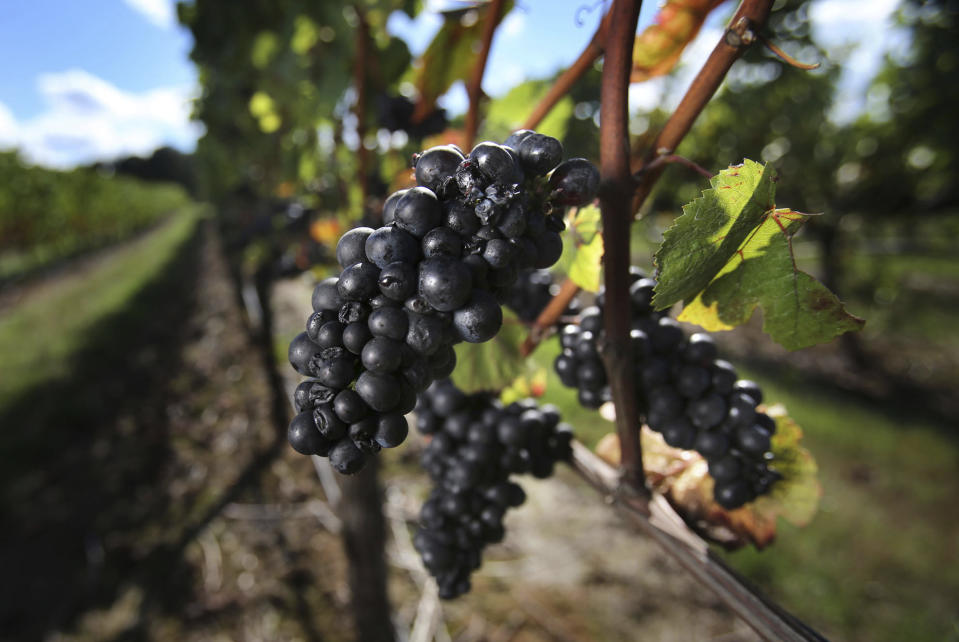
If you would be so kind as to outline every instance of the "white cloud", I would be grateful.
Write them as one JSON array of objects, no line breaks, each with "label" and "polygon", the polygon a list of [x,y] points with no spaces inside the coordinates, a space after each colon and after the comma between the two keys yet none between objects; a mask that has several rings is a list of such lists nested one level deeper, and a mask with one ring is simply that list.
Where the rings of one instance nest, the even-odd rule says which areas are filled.
[{"label": "white cloud", "polygon": [[176,19],[173,0],[124,0],[128,6],[144,16],[153,24],[161,28],[170,28],[176,23]]},{"label": "white cloud", "polygon": [[509,38],[514,38],[522,34],[526,26],[526,14],[519,10],[512,10],[506,17],[499,26],[497,35]]},{"label": "white cloud", "polygon": [[183,149],[193,149],[202,127],[190,120],[190,101],[195,90],[188,87],[162,87],[139,93],[127,92],[98,77],[79,69],[46,74],[38,77],[37,84],[47,108],[35,116],[19,122],[0,104],[0,144],[18,146],[29,161],[50,166],[65,167],[132,154],[147,154],[159,146],[170,145]]}]

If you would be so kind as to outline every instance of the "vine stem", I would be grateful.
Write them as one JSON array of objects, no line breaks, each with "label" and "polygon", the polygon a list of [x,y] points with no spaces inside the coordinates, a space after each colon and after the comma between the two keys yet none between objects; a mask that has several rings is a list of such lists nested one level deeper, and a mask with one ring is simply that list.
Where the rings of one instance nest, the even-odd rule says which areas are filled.
[{"label": "vine stem", "polygon": [[479,106],[483,96],[482,87],[482,82],[495,30],[500,20],[504,4],[503,0],[491,0],[488,8],[482,36],[481,47],[471,74],[467,89],[469,105],[465,120],[463,140],[463,147],[467,150],[471,149],[477,134],[479,123]]},{"label": "vine stem", "polygon": [[[757,38],[758,31],[765,24],[774,0],[743,0],[732,17],[728,27],[684,95],[676,109],[671,115],[642,160],[633,170],[638,173],[645,166],[653,164],[657,156],[671,155],[683,139],[702,110],[718,89],[732,65]],[[634,214],[639,211],[666,166],[660,164],[643,172],[633,197],[632,210]]]},{"label": "vine stem", "polygon": [[579,56],[558,78],[547,93],[534,108],[520,129],[535,129],[544,118],[561,99],[566,96],[574,84],[591,68],[593,64],[605,51],[607,33],[612,12],[610,11],[604,16],[591,39]]},{"label": "vine stem", "polygon": [[635,526],[654,541],[703,585],[710,589],[764,640],[794,642],[825,642],[824,638],[809,626],[762,594],[711,552],[707,543],[689,528],[662,495],[655,495],[648,501],[623,493],[618,474],[612,467],[581,443],[574,441],[571,465],[579,475],[626,515]]},{"label": "vine stem", "polygon": [[629,163],[628,112],[628,91],[634,45],[641,0],[616,0],[609,11],[610,21],[607,36],[601,83],[600,124],[600,166],[601,178],[599,196],[603,227],[605,291],[604,323],[605,339],[602,351],[613,402],[616,409],[616,424],[622,451],[622,483],[635,493],[647,495],[639,436],[639,406],[636,393],[632,343],[630,339],[630,299],[629,295],[630,227],[632,220],[630,201],[634,186]]}]

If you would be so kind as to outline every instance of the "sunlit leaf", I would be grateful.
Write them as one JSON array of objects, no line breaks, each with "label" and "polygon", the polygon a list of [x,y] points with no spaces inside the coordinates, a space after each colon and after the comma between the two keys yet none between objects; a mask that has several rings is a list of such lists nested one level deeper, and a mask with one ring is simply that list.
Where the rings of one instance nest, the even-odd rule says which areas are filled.
[{"label": "sunlit leaf", "polygon": [[664,309],[683,299],[688,304],[679,319],[699,324],[711,331],[724,330],[746,322],[758,306],[764,311],[764,329],[775,341],[792,350],[827,341],[842,333],[860,329],[864,322],[848,313],[838,299],[824,286],[797,267],[792,249],[792,238],[808,215],[775,207],[775,179],[770,167],[746,159],[743,165],[727,168],[711,180],[712,187],[682,209],[683,213],[665,233],[663,243],[654,256],[660,272],[653,302],[658,309]]},{"label": "sunlit leaf", "polygon": [[581,288],[595,293],[599,289],[602,270],[602,259],[604,251],[603,239],[600,233],[601,220],[600,209],[591,205],[578,209],[564,232],[564,241],[563,254],[558,264],[559,268],[566,273],[569,278]]}]

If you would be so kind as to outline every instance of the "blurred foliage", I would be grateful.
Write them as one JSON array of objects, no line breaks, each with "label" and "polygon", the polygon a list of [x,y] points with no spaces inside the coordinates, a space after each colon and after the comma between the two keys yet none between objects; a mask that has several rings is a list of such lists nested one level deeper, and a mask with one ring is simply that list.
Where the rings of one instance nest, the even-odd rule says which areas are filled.
[{"label": "blurred foliage", "polygon": [[202,93],[195,106],[194,116],[203,122],[207,131],[198,143],[197,156],[202,189],[206,195],[220,202],[229,195],[326,197],[338,206],[351,196],[339,177],[355,175],[355,157],[339,152],[345,131],[356,126],[350,119],[350,110],[356,94],[350,93],[356,40],[352,36],[362,20],[368,26],[371,38],[366,81],[372,87],[386,87],[396,82],[411,60],[405,43],[385,33],[386,20],[393,10],[413,11],[413,0],[372,0],[351,5],[290,0],[256,0],[240,3],[221,0],[199,0],[178,5],[179,20],[193,33],[194,45],[190,58],[198,65]]},{"label": "blurred foliage", "polygon": [[169,184],[150,184],[133,178],[117,176],[82,168],[69,171],[59,171],[25,165],[16,152],[0,152],[0,281],[16,277],[50,262],[67,257],[78,252],[118,241],[188,203],[190,199],[181,187]]}]

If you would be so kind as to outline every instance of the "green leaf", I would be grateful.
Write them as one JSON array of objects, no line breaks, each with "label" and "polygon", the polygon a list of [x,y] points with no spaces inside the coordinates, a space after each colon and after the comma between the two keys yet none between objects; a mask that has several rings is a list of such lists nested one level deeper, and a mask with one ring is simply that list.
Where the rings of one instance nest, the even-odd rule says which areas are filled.
[{"label": "green leaf", "polygon": [[746,322],[758,306],[763,308],[763,330],[778,343],[791,351],[830,340],[842,332],[861,330],[864,321],[848,313],[837,297],[818,281],[795,266],[790,238],[806,217],[795,212],[776,210],[756,231],[716,278],[690,303],[684,307],[679,320],[698,324],[710,331],[726,330]]},{"label": "green leaf", "polygon": [[808,274],[798,269],[792,249],[792,237],[809,216],[786,209],[776,209],[774,175],[769,167],[747,160],[742,166],[729,167],[711,180],[712,188],[684,208],[684,212],[667,232],[655,258],[660,272],[653,303],[659,309],[665,309],[681,299],[687,301],[679,320],[698,324],[710,331],[728,330],[747,321],[758,306],[764,310],[764,331],[790,351],[830,340],[842,333],[861,329],[864,321],[848,313],[835,295]]},{"label": "green leaf", "polygon": [[466,393],[472,393],[491,390],[498,391],[506,387],[524,372],[525,359],[520,355],[520,348],[528,332],[520,320],[509,309],[503,308],[503,326],[494,338],[484,343],[460,343],[455,347],[457,364],[452,376],[453,382]]},{"label": "green leaf", "polygon": [[564,234],[564,242],[563,253],[558,264],[571,280],[584,290],[595,292],[599,290],[604,250],[603,239],[600,233],[601,220],[600,209],[591,205],[578,209]]}]

